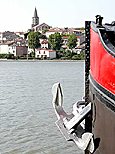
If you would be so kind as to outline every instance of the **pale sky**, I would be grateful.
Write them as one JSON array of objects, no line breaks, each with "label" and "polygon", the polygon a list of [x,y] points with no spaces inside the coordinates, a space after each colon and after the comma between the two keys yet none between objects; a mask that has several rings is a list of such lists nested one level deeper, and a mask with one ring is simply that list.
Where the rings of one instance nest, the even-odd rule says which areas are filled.
[{"label": "pale sky", "polygon": [[40,25],[41,23],[45,23],[53,27],[61,27],[59,28],[68,27],[84,27],[85,23],[85,21],[89,20],[90,21],[95,21],[95,15],[99,14],[103,16],[104,18],[103,23],[110,23],[115,20],[115,0],[0,0],[0,32],[7,31],[25,31],[31,28],[32,20],[32,18],[34,14],[35,6],[36,6],[37,11],[39,18]]}]

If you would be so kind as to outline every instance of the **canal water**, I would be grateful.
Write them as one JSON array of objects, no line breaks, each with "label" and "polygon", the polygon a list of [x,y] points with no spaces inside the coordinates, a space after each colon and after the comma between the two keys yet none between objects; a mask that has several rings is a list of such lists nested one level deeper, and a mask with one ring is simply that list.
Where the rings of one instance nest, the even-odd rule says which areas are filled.
[{"label": "canal water", "polygon": [[64,102],[63,106],[67,113],[72,113],[72,104],[78,100],[81,100],[81,98],[84,94],[84,62],[45,62],[39,61],[41,62],[0,62],[0,154],[83,154],[83,151],[79,150],[76,145],[72,142],[68,142],[63,137],[55,124],[57,118],[54,112],[52,104],[52,94],[51,92],[53,84],[60,81],[62,87],[64,98]]}]

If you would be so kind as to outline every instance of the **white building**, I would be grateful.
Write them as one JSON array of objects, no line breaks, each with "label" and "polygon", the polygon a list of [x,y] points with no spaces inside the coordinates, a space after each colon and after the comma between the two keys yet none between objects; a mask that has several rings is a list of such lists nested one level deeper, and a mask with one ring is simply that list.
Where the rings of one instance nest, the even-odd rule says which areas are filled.
[{"label": "white building", "polygon": [[[67,45],[67,41],[69,37],[70,36],[64,36],[62,37],[63,43],[63,44],[61,48],[62,49],[70,50],[69,49]],[[75,48],[77,48],[77,46],[81,45],[80,44],[80,39],[81,38],[77,37],[76,47]],[[72,50],[75,51],[75,50],[76,49]]]},{"label": "white building", "polygon": [[70,36],[63,36],[62,38],[63,42],[62,49],[69,49],[67,46],[67,41],[69,37]]},{"label": "white building", "polygon": [[3,39],[3,34],[4,33],[0,32],[0,41],[4,40]]},{"label": "white building", "polygon": [[52,59],[56,58],[56,51],[48,49],[38,48],[40,49],[36,49],[35,56],[37,58],[50,59]]},{"label": "white building", "polygon": [[16,45],[12,45],[8,47],[10,48],[9,49],[8,53],[10,53],[15,56],[16,56]]},{"label": "white building", "polygon": [[0,54],[7,54],[11,53],[15,55],[14,56],[16,55],[15,45],[13,48],[12,45],[14,42],[10,41],[11,42],[4,43],[0,43]]},{"label": "white building", "polygon": [[9,49],[9,45],[7,44],[0,44],[0,54],[8,54]]},{"label": "white building", "polygon": [[35,27],[31,27],[35,30],[33,31],[40,31],[38,32],[42,33],[42,30],[45,29],[50,29],[50,26],[45,23],[42,23],[42,24],[34,26]]},{"label": "white building", "polygon": [[47,40],[43,40],[41,43],[41,48],[49,49],[49,44]]},{"label": "white building", "polygon": [[55,27],[57,28],[52,28],[48,30],[45,34],[48,39],[50,35],[56,33],[57,32],[61,34],[59,35],[61,35],[64,29],[62,28],[61,28]]},{"label": "white building", "polygon": [[22,55],[23,56],[27,55],[27,53],[28,47],[26,46],[20,46],[16,44],[15,43],[10,41],[11,42],[1,43],[0,44],[0,54],[7,54],[11,53],[13,56],[17,56]]}]

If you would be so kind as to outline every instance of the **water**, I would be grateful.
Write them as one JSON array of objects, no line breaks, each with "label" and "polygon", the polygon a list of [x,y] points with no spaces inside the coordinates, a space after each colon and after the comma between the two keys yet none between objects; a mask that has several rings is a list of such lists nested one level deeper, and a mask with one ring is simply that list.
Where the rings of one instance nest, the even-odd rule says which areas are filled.
[{"label": "water", "polygon": [[57,82],[60,82],[63,90],[64,98],[64,102],[63,106],[67,113],[72,113],[72,104],[81,98],[84,94],[84,62],[0,62],[0,154],[65,154],[82,154],[83,152],[77,148],[77,146],[72,142],[67,142],[62,135],[55,124],[55,122],[57,119],[52,106],[52,92],[51,94],[52,85]]}]

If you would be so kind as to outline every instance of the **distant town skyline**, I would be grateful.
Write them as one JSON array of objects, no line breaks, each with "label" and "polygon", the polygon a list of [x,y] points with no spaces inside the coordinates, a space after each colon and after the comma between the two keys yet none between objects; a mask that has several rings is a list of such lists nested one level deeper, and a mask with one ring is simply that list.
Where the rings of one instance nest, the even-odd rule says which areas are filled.
[{"label": "distant town skyline", "polygon": [[84,27],[85,25],[85,21],[87,20],[91,20],[95,21],[95,15],[99,14],[103,16],[104,18],[103,23],[110,23],[115,20],[114,10],[114,6],[115,2],[114,0],[87,0],[81,0],[83,1],[75,0],[57,0],[59,1],[51,0],[46,0],[42,1],[34,0],[3,0],[5,1],[0,0],[0,28],[0,32],[7,31],[25,31],[31,28],[32,20],[32,18],[34,14],[35,7],[36,7],[39,18],[39,22],[40,24],[45,23],[53,27],[61,27],[59,28],[68,27]]}]

